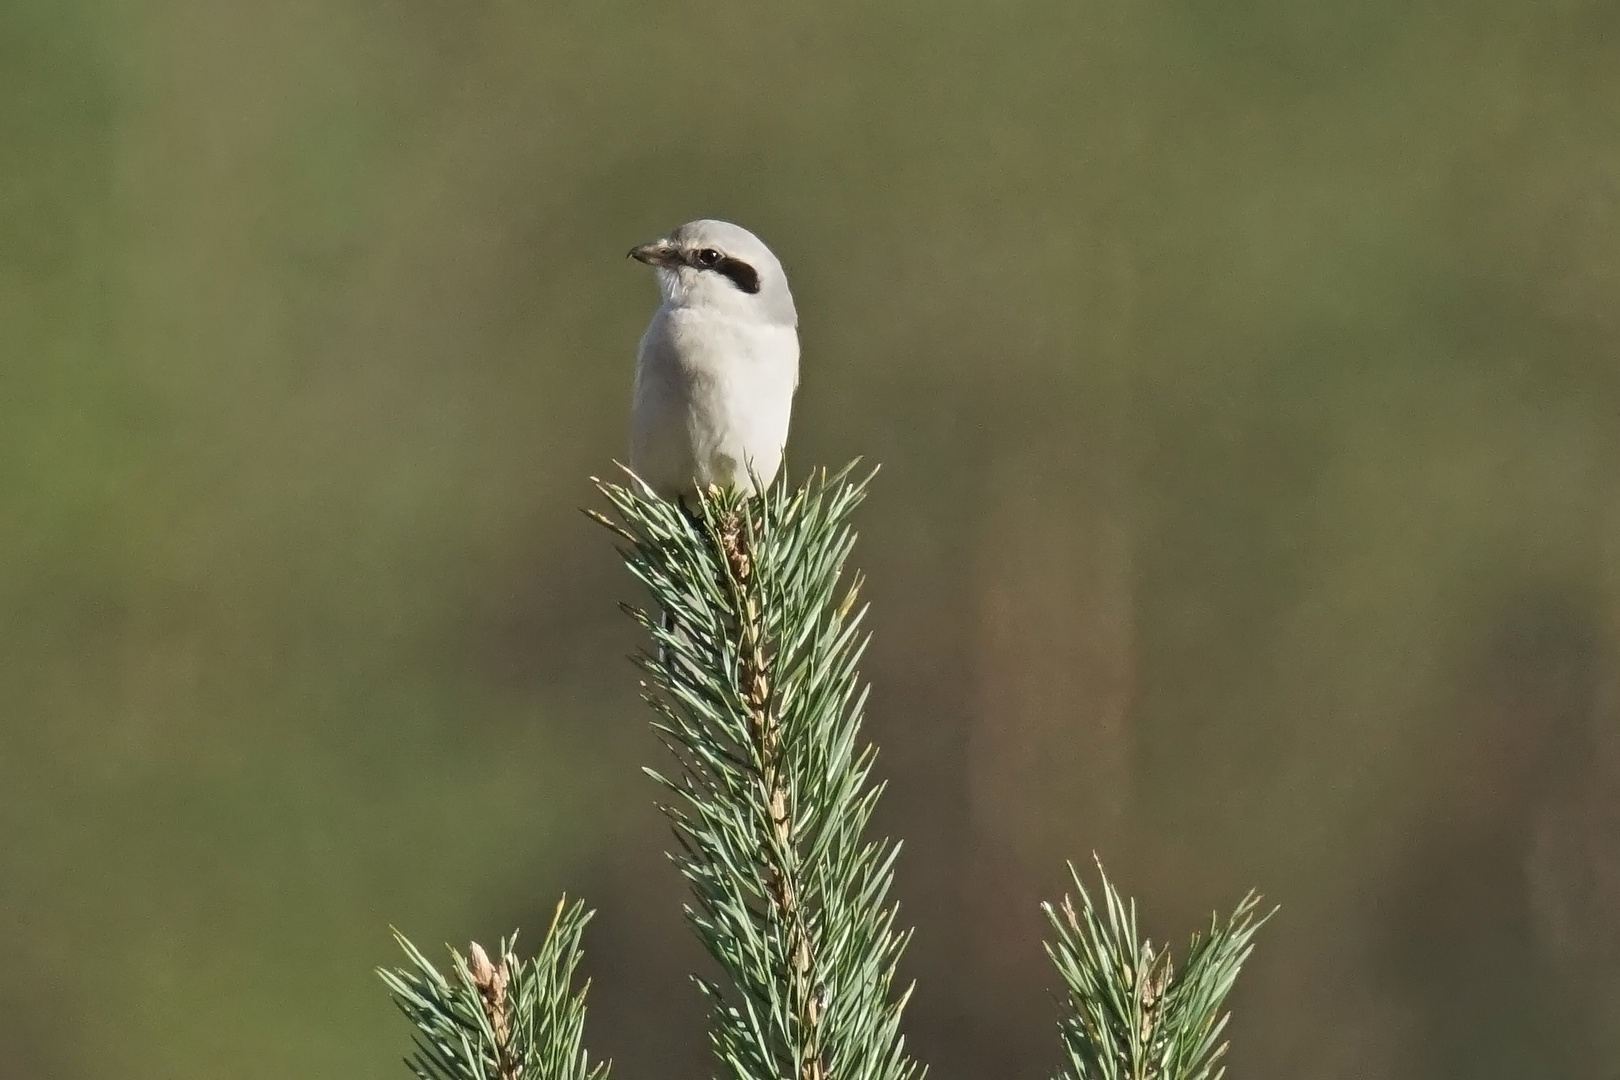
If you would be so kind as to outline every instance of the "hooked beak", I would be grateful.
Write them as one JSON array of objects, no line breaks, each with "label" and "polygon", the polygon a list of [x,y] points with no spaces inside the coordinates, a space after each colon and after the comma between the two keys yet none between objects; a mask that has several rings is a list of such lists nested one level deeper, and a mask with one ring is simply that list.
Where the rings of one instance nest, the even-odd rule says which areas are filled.
[{"label": "hooked beak", "polygon": [[677,250],[665,240],[659,240],[632,248],[628,253],[628,257],[655,267],[667,267],[680,262]]}]

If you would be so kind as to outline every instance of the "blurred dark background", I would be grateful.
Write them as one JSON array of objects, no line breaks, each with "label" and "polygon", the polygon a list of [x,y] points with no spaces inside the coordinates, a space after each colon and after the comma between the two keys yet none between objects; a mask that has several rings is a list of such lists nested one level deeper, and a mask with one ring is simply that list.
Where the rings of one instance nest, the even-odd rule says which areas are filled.
[{"label": "blurred dark background", "polygon": [[889,786],[879,825],[906,842],[897,889],[914,941],[910,1043],[938,1079],[1047,1076],[1058,1056],[1037,902],[1063,889],[1063,860],[1099,853],[1159,937],[1180,936],[1254,884],[1282,905],[1234,999],[1232,1075],[1262,1079],[1620,1077],[1620,7],[1612,2],[1263,0],[791,5],[450,0],[5,0],[0,29],[0,1078],[402,1077],[407,1033],[370,968],[393,960],[390,923],[425,944],[543,929],[559,891],[593,904],[591,1044],[627,1079],[709,1072],[665,831],[637,765],[657,760],[613,601],[635,595],[605,536],[576,513],[623,444],[633,350],[656,294],[625,249],[695,215],[727,216],[760,232],[790,269],[806,344],[793,463],[882,462],[858,554],[875,608],[870,727]]}]

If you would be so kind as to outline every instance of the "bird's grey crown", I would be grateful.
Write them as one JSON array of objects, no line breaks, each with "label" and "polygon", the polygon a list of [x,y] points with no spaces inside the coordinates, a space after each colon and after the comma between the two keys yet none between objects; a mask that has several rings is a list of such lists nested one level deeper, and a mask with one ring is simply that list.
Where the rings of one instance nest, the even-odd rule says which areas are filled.
[{"label": "bird's grey crown", "polygon": [[776,256],[758,237],[743,227],[718,219],[699,219],[682,224],[668,235],[667,242],[688,256],[688,265],[696,266],[694,259],[697,254],[711,248],[722,256],[720,264],[702,269],[724,276],[741,291],[755,296],[760,313],[772,323],[797,327],[797,315],[785,272]]}]

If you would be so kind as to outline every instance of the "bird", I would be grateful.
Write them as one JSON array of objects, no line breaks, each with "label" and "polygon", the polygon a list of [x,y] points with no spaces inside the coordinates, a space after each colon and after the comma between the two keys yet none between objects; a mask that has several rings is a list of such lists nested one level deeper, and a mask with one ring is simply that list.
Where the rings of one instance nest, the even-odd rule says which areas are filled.
[{"label": "bird", "polygon": [[797,313],[784,269],[775,254],[751,231],[726,221],[700,218],[677,227],[662,238],[632,248],[627,256],[655,268],[661,299],[639,343],[632,398],[630,470],[662,496],[678,499],[712,488],[733,488],[752,496],[757,484],[768,487],[781,467],[797,383],[800,351]]}]

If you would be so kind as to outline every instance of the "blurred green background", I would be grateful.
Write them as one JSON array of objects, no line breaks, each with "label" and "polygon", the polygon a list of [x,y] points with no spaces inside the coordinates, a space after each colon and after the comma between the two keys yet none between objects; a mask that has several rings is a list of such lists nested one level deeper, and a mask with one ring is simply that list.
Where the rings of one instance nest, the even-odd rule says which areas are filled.
[{"label": "blurred green background", "polygon": [[875,607],[871,727],[890,786],[879,824],[906,841],[897,889],[914,942],[910,1044],[938,1078],[1047,1075],[1058,1056],[1036,901],[1063,888],[1062,859],[1097,851],[1163,938],[1257,886],[1282,905],[1235,997],[1233,1074],[1252,1078],[1617,1077],[1620,1051],[1620,5],[1589,0],[1412,3],[1279,0],[770,5],[489,0],[3,0],[0,31],[0,1078],[400,1077],[407,1035],[370,968],[393,960],[390,923],[426,944],[542,928],[563,889],[601,909],[589,937],[592,1045],[625,1077],[706,1075],[709,1068],[665,832],[638,764],[658,760],[624,655],[636,640],[612,602],[635,596],[605,537],[575,512],[623,442],[632,354],[656,292],[623,251],[690,217],[726,216],[757,230],[787,263],[802,314],[805,363],[792,450],[798,468],[863,455],[884,465],[857,550]]}]

